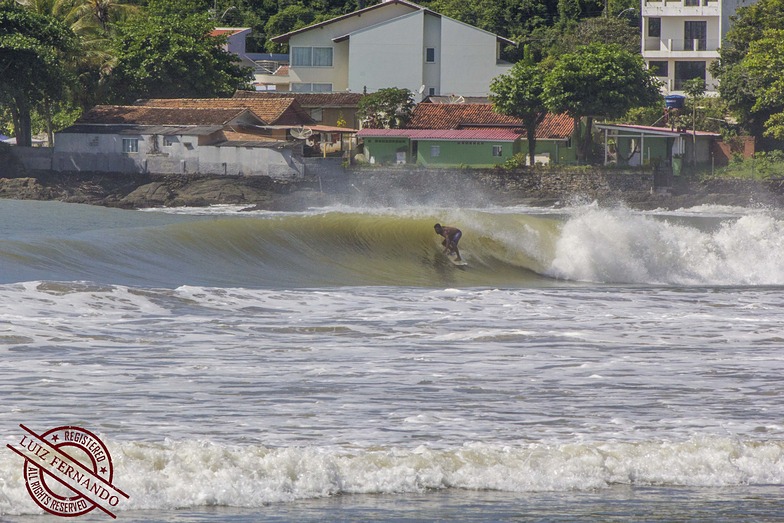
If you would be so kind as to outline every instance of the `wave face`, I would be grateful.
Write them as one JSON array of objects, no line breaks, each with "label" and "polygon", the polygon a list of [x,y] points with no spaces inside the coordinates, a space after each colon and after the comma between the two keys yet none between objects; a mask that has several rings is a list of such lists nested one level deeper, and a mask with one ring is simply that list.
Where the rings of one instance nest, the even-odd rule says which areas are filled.
[{"label": "wave face", "polygon": [[[761,211],[742,215],[664,215],[637,213],[624,208],[602,209],[589,206],[548,212],[528,209],[490,209],[435,212],[429,209],[329,210],[307,213],[200,216],[106,210],[86,212],[96,215],[75,225],[64,225],[61,231],[16,236],[9,232],[0,243],[4,283],[41,279],[171,287],[190,285],[229,287],[312,287],[380,285],[403,286],[541,286],[567,282],[670,285],[784,285],[784,267],[778,262],[784,255],[784,222],[779,216]],[[465,232],[460,247],[470,266],[462,271],[441,254],[440,239],[431,228],[436,221],[457,225]],[[71,210],[49,206],[61,213]]]}]

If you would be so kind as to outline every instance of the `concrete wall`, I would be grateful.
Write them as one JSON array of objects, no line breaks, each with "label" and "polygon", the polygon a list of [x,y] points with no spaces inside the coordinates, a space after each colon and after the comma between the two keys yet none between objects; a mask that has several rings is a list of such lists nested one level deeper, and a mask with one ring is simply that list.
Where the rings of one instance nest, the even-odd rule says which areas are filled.
[{"label": "concrete wall", "polygon": [[[343,91],[349,87],[349,51],[350,41],[332,42],[333,38],[344,36],[367,26],[378,24],[387,20],[412,12],[411,8],[396,4],[391,4],[382,8],[372,9],[359,16],[350,16],[338,21],[294,35],[289,39],[289,48],[298,47],[333,47],[333,67],[311,67],[289,66],[289,80],[293,83],[333,83],[333,91]],[[363,92],[361,87],[354,92]]]},{"label": "concrete wall", "polygon": [[424,47],[424,12],[420,11],[353,33],[350,39],[349,60],[349,89],[354,92],[373,92],[390,87],[405,88],[416,94],[423,83]]},{"label": "concrete wall", "polygon": [[288,146],[254,147],[222,147],[198,144],[206,137],[192,136],[171,136],[168,145],[164,145],[163,137],[156,135],[139,135],[139,151],[134,153],[122,153],[122,139],[130,136],[116,135],[96,135],[68,133],[58,135],[50,163],[43,168],[58,171],[81,171],[176,174],[259,175],[281,178],[304,177],[301,146],[295,150]]},{"label": "concrete wall", "polygon": [[[16,160],[17,160],[28,170],[49,170],[52,166],[53,148],[47,147],[29,147],[11,146],[9,149]],[[4,169],[0,165],[0,178]]]},{"label": "concrete wall", "polygon": [[467,96],[488,96],[490,81],[497,76],[508,72],[512,64],[498,64],[496,36],[492,34],[451,19],[443,17],[441,23],[441,94],[457,94]]}]

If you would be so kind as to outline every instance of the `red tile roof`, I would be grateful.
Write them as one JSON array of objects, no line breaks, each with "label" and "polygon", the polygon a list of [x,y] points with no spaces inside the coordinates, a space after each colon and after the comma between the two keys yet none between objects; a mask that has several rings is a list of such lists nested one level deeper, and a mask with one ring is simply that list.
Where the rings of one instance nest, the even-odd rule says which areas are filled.
[{"label": "red tile roof", "polygon": [[426,140],[475,140],[498,141],[515,141],[526,133],[521,129],[509,128],[474,128],[470,129],[448,129],[444,130],[432,129],[361,129],[357,135],[360,138],[377,137],[405,137],[413,139]]},{"label": "red tile roof", "polygon": [[243,31],[247,31],[251,28],[228,28],[216,27],[210,32],[210,36],[216,37],[217,36],[225,36],[223,35],[230,36],[236,34],[242,33]]},{"label": "red tile roof", "polygon": [[[491,104],[436,104],[428,103],[417,105],[414,109],[411,119],[407,125],[408,129],[462,129],[476,127],[484,128],[513,127],[523,127],[522,119],[504,115],[494,112]],[[573,120],[570,116],[563,114],[558,115],[548,114],[545,119],[537,128],[537,139],[565,139],[572,135],[573,128]]]},{"label": "red tile roof", "polygon": [[234,93],[234,98],[247,98],[270,99],[285,97],[293,97],[302,107],[311,108],[340,107],[355,108],[364,95],[361,93],[341,92],[321,93],[305,93],[285,92],[263,91],[251,91],[239,90]]},{"label": "red tile roof", "polygon": [[241,115],[246,109],[241,107],[225,108],[189,108],[169,107],[165,108],[136,106],[120,106],[98,105],[82,115],[77,122],[81,124],[131,124],[152,126],[157,125],[184,125],[203,126],[210,125],[221,126]]},{"label": "red tile roof", "polygon": [[136,105],[152,107],[203,108],[237,108],[248,109],[269,125],[306,125],[314,123],[313,119],[305,112],[297,101],[291,97],[279,97],[277,98],[220,98],[198,99],[146,99],[137,101]]}]

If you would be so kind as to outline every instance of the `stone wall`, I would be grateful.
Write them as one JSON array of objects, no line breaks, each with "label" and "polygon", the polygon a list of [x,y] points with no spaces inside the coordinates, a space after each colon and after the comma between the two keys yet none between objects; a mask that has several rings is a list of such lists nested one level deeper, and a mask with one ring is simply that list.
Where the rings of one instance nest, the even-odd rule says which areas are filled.
[{"label": "stone wall", "polygon": [[505,170],[499,169],[427,169],[396,167],[361,168],[353,168],[350,173],[351,182],[358,186],[382,185],[386,182],[389,187],[405,187],[411,191],[430,192],[457,186],[470,187],[474,185],[491,188],[499,192],[510,192],[522,196],[529,194],[538,197],[560,198],[566,195],[603,196],[614,193],[650,192],[654,186],[653,173],[634,169],[611,171],[588,168],[579,170],[558,168]]}]

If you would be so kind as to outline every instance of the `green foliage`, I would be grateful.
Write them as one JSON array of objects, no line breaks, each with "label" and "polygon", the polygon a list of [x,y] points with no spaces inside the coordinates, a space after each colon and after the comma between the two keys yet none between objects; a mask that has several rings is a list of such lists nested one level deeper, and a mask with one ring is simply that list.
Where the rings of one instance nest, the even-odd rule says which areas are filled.
[{"label": "green foliage", "polygon": [[20,145],[31,145],[31,112],[35,106],[53,98],[62,97],[67,86],[73,79],[65,65],[77,47],[74,33],[52,16],[39,14],[23,8],[12,0],[1,0],[0,5],[0,79],[0,104],[10,109],[14,126],[14,133]]},{"label": "green foliage", "polygon": [[745,159],[737,157],[727,166],[716,170],[714,177],[719,178],[730,178],[760,180],[764,180],[784,177],[784,152],[778,150],[767,152],[756,152],[752,158]]},{"label": "green foliage", "polygon": [[359,103],[357,114],[367,128],[399,128],[404,126],[410,119],[414,105],[414,96],[408,89],[394,88],[386,88],[362,97]]},{"label": "green foliage", "polygon": [[219,39],[209,35],[212,25],[206,13],[191,15],[183,18],[158,16],[134,17],[119,26],[118,35],[114,41],[114,49],[117,59],[110,78],[110,95],[113,101],[120,103],[129,103],[139,98],[160,97],[200,97],[229,96],[237,89],[249,89],[250,68],[241,67],[234,56],[221,48]]},{"label": "green foliage", "polygon": [[501,75],[493,79],[490,86],[491,94],[490,98],[494,109],[498,113],[516,117],[522,120],[526,130],[530,160],[530,164],[534,166],[536,150],[536,133],[538,125],[543,121],[548,112],[543,96],[543,85],[545,70],[534,64],[526,61],[520,61],[511,68],[508,74]]},{"label": "green foliage", "polygon": [[560,57],[545,77],[543,92],[544,101],[549,110],[556,113],[567,113],[577,120],[585,118],[585,127],[576,126],[575,133],[578,161],[585,162],[589,160],[592,147],[592,122],[594,117],[620,118],[632,107],[651,105],[662,102],[658,82],[646,68],[640,55],[631,53],[616,44],[590,44]]},{"label": "green foliage", "polygon": [[[311,8],[298,5],[291,5],[274,15],[270,17],[264,28],[265,32],[271,37],[280,35],[310,25],[316,21],[316,12]],[[268,42],[266,47],[269,52],[280,52],[286,48],[283,44],[277,44],[273,42]]]},{"label": "green foliage", "polygon": [[[721,96],[738,115],[742,124],[747,127],[760,143],[766,130],[766,123],[774,114],[784,111],[784,93],[781,89],[781,66],[784,49],[781,39],[784,31],[784,0],[760,0],[752,5],[739,8],[733,23],[720,50],[720,61],[713,65],[710,72],[721,81],[718,88]],[[777,119],[773,120],[768,131],[768,136],[777,137]]]},{"label": "green foliage", "polygon": [[658,104],[639,107],[633,107],[628,110],[627,113],[618,119],[618,123],[622,123],[626,124],[651,126],[658,123],[663,119],[664,113],[662,106]]},{"label": "green foliage", "polygon": [[592,43],[616,44],[633,54],[639,54],[640,46],[640,32],[637,26],[631,26],[626,20],[613,17],[597,17],[584,19],[577,22],[554,28],[549,31],[549,37],[541,50],[548,55],[557,57],[567,53],[575,52],[579,47]]}]

